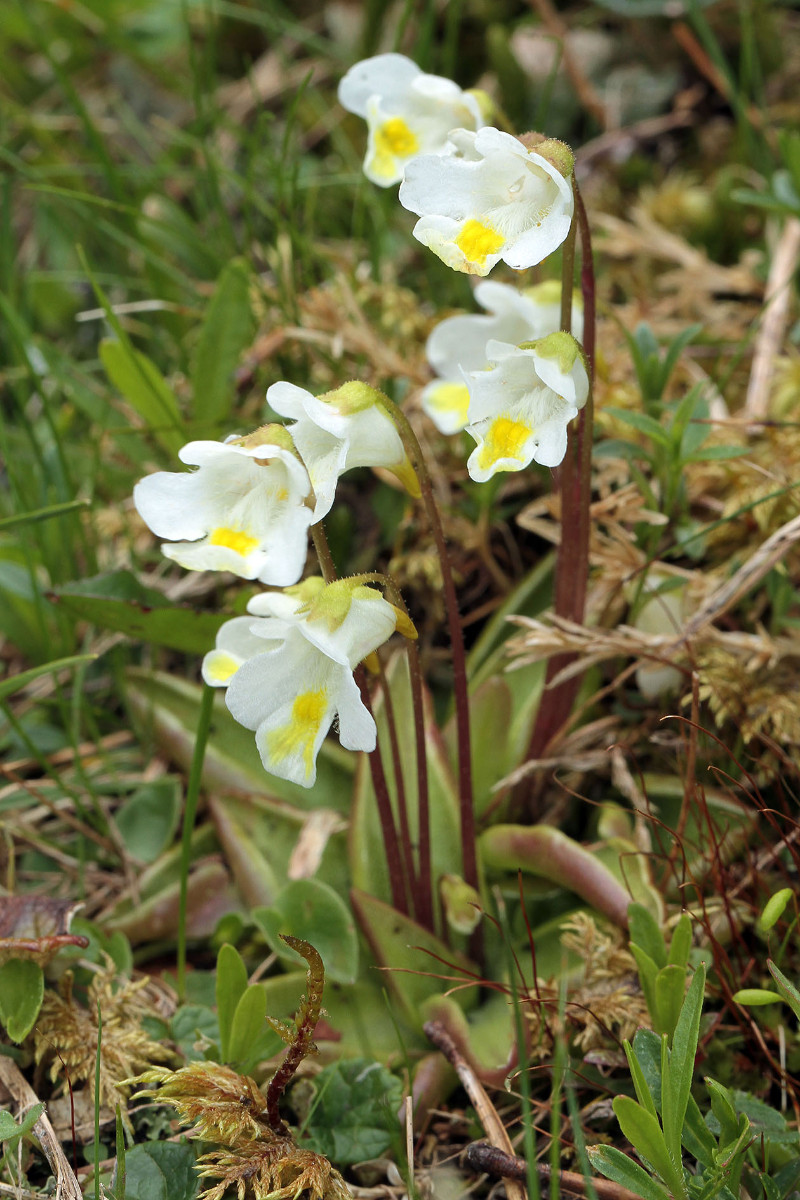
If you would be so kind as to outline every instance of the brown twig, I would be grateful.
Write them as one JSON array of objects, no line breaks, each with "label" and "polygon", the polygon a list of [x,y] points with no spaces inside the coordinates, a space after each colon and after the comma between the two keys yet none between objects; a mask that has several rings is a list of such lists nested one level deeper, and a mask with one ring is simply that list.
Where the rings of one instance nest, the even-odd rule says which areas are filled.
[{"label": "brown twig", "polygon": [[786,222],[775,250],[769,272],[764,298],[765,310],[763,319],[755,341],[751,371],[743,413],[756,421],[768,416],[769,396],[776,356],[779,352],[788,324],[792,282],[800,257],[800,219],[791,216]]},{"label": "brown twig", "polygon": [[[464,1155],[464,1163],[473,1170],[507,1179],[527,1179],[527,1165],[524,1159],[482,1142],[476,1142],[469,1145]],[[587,1195],[589,1183],[601,1200],[639,1200],[636,1194],[610,1180],[594,1177],[589,1180],[577,1172],[561,1170],[558,1175],[561,1190],[579,1196]],[[545,1179],[550,1179],[551,1170],[548,1164],[536,1162],[538,1174]]]},{"label": "brown twig", "polygon": [[[47,1114],[43,1112],[33,1126],[33,1131],[38,1139],[56,1180],[56,1200],[82,1200],[82,1191]],[[14,1102],[19,1117],[38,1103],[38,1097],[24,1078],[16,1064],[9,1058],[0,1055],[0,1103]]]},{"label": "brown twig", "polygon": [[[424,1032],[429,1039],[442,1053],[452,1065],[473,1106],[494,1149],[501,1151],[509,1161],[514,1160],[513,1149],[508,1133],[495,1108],[476,1074],[443,1024],[437,1021],[429,1021],[424,1026]],[[525,1173],[521,1176],[502,1173],[505,1180],[507,1200],[527,1200],[527,1192],[518,1180],[527,1178]]]}]

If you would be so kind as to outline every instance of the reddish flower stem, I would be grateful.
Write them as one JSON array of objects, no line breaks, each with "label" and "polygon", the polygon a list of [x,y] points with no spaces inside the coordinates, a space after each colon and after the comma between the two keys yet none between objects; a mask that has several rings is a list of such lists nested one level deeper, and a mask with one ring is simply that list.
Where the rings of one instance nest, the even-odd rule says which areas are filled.
[{"label": "reddish flower stem", "polygon": [[[406,855],[413,863],[410,838],[407,827],[407,815],[404,841],[400,841],[394,821],[390,797],[383,767],[380,746],[376,744],[376,749],[369,754],[370,768],[387,861],[393,904],[401,912],[408,914],[406,882],[410,891],[413,886],[413,866],[407,881],[404,877],[408,869]],[[331,583],[338,578],[323,526],[320,522],[311,526],[311,536],[325,583]],[[365,706],[372,716],[371,701],[363,667],[359,667],[354,674]],[[393,750],[396,742],[393,714],[390,699],[386,710]],[[398,787],[402,789],[402,775],[396,758],[395,770],[398,780]],[[398,843],[401,847],[402,863],[397,853]],[[376,574],[376,581],[383,581],[384,577]],[[360,581],[366,582],[368,576],[361,576]],[[388,698],[388,688],[384,691]]]},{"label": "reddish flower stem", "polygon": [[423,691],[423,681],[418,651],[414,643],[406,642],[411,685],[416,747],[418,798],[418,861],[419,873],[417,881],[416,909],[418,921],[433,932],[434,926],[429,798]]},{"label": "reddish flower stem", "polygon": [[408,812],[408,807],[393,700],[382,661],[378,657],[379,669],[379,679],[381,684],[392,758],[400,835],[399,844],[410,903],[410,914],[416,917],[416,904],[418,893]]},{"label": "reddish flower stem", "polygon": [[404,413],[387,397],[382,397],[382,402],[395,422],[409,456],[417,472],[423,501],[440,560],[453,663],[453,679],[458,755],[458,775],[459,811],[463,877],[466,883],[479,890],[471,761],[469,702],[465,651],[457,597],[443,528],[433,492],[432,481],[418,440]]},{"label": "reddish flower stem", "polygon": [[[401,913],[408,915],[406,882],[404,877],[402,855],[398,853],[398,834],[395,826],[390,797],[384,771],[379,743],[369,755],[369,761],[378,814],[386,855],[393,906]],[[363,703],[372,716],[371,700],[363,666],[359,666],[355,673],[355,678],[360,690]]]},{"label": "reddish flower stem", "polygon": [[[567,453],[563,462],[553,473],[554,484],[561,492],[561,540],[557,554],[554,605],[556,614],[579,623],[583,620],[588,579],[591,487],[591,460],[593,421],[593,387],[595,344],[595,280],[590,231],[585,207],[575,182],[575,223],[580,234],[582,259],[581,280],[584,309],[584,349],[588,362],[590,385],[587,401],[579,416],[576,430],[570,430]],[[533,759],[543,757],[554,738],[568,721],[580,683],[580,676],[574,676],[548,691],[546,702],[541,702],[526,758]],[[564,293],[572,293],[574,261],[565,244],[562,290],[562,319],[569,310]],[[559,655],[548,660],[546,684],[573,659],[574,655]]]}]

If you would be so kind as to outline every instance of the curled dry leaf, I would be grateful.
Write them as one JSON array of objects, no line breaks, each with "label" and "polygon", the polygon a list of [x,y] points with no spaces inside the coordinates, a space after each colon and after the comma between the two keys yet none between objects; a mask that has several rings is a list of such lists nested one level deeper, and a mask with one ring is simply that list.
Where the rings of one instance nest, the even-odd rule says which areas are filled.
[{"label": "curled dry leaf", "polygon": [[88,947],[89,939],[83,936],[68,933],[72,918],[82,905],[76,902],[32,895],[0,895],[0,967],[11,959],[24,959],[33,961],[44,968],[64,946]]}]

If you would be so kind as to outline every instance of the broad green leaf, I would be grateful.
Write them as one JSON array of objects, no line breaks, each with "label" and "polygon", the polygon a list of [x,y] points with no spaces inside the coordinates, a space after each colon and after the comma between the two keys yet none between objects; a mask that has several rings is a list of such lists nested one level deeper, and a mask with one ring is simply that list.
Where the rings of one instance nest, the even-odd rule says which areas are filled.
[{"label": "broad green leaf", "polygon": [[631,903],[629,910],[629,927],[631,943],[641,947],[652,960],[658,968],[666,966],[668,960],[664,938],[658,923],[652,913],[642,905],[638,903]]},{"label": "broad green leaf", "polygon": [[706,1078],[705,1083],[710,1095],[711,1109],[718,1123],[720,1133],[723,1144],[734,1140],[738,1134],[738,1119],[729,1090],[713,1079]]},{"label": "broad green leaf", "polygon": [[0,701],[25,687],[39,677],[93,661],[98,657],[94,654],[84,654],[59,659],[0,680]]},{"label": "broad green leaf", "polygon": [[664,1181],[674,1197],[685,1197],[685,1190],[682,1175],[670,1156],[663,1133],[656,1117],[628,1096],[618,1096],[614,1098],[612,1106],[623,1134],[633,1146],[639,1156],[654,1168]]},{"label": "broad green leaf", "polygon": [[198,1178],[195,1168],[195,1153],[193,1147],[185,1142],[149,1141],[132,1148],[126,1155],[126,1191],[125,1200],[194,1200],[198,1187]]},{"label": "broad green leaf", "polygon": [[217,957],[216,978],[216,1000],[221,1052],[223,1063],[231,1060],[231,1042],[234,1018],[239,1003],[248,986],[247,970],[241,957],[235,947],[226,943],[220,949]]},{"label": "broad green leaf", "polygon": [[670,1194],[639,1165],[617,1148],[606,1146],[587,1147],[587,1153],[592,1167],[603,1175],[640,1196],[645,1200],[671,1200]]},{"label": "broad green leaf", "polygon": [[[272,906],[287,881],[291,857],[304,841],[311,846],[315,857],[320,857],[314,877],[330,885],[340,894],[346,894],[349,882],[346,858],[346,843],[343,822],[334,812],[321,808],[311,815],[269,797],[256,795],[251,788],[247,795],[211,793],[209,807],[218,839],[224,850],[226,863],[230,869],[246,907]],[[270,777],[263,773],[263,779],[268,782]]]},{"label": "broad green leaf", "polygon": [[779,890],[771,896],[765,905],[760,918],[760,925],[763,930],[772,929],[782,915],[794,892],[792,888],[787,887]]},{"label": "broad green leaf", "polygon": [[125,569],[65,584],[48,594],[48,598],[63,611],[103,628],[118,631],[136,640],[163,646],[188,653],[200,655],[213,648],[217,631],[227,618],[224,614],[197,611],[171,602],[157,590],[143,587],[133,574]]},{"label": "broad green leaf", "polygon": [[44,992],[44,978],[41,966],[31,960],[11,959],[0,967],[0,1019],[13,1043],[21,1043],[32,1029],[40,1010]]},{"label": "broad green leaf", "polygon": [[[172,1018],[170,1029],[172,1039],[176,1042],[183,1057],[189,1062],[203,1058],[203,1051],[196,1048],[198,1044],[202,1045],[206,1040],[210,1043],[219,1043],[219,1028],[217,1015],[208,1007],[200,1004],[187,1004],[178,1008]],[[222,1057],[217,1051],[214,1057]]]},{"label": "broad green leaf", "polygon": [[630,900],[628,892],[600,858],[554,827],[543,825],[495,825],[477,839],[481,860],[487,871],[528,872],[572,891],[618,925],[625,927]]},{"label": "broad green leaf", "polygon": [[[446,945],[430,932],[376,898],[354,889],[351,894],[351,900],[356,916],[382,974],[385,985],[398,1001],[406,1018],[413,1027],[420,1022],[420,1007],[425,1000],[452,987],[454,982],[469,980],[475,968],[464,955]],[[457,999],[466,1008],[474,1004],[476,999],[475,988],[457,991]]]},{"label": "broad green leaf", "polygon": [[179,782],[176,778],[164,777],[139,787],[115,814],[114,821],[127,851],[133,858],[143,863],[152,863],[170,842],[177,826],[180,804]]},{"label": "broad green leaf", "polygon": [[309,1102],[309,1117],[304,1126],[303,1144],[341,1166],[376,1158],[383,1154],[396,1140],[398,1132],[398,1114],[402,1102],[403,1088],[400,1080],[379,1063],[362,1058],[330,1064],[312,1078]]},{"label": "broad green leaf", "polygon": [[688,913],[683,913],[675,927],[669,949],[668,963],[678,965],[686,969],[692,940],[692,921]]},{"label": "broad green leaf", "polygon": [[15,1141],[30,1132],[46,1107],[43,1102],[39,1102],[26,1112],[22,1120],[18,1123],[9,1111],[0,1109],[0,1141]]},{"label": "broad green leaf", "polygon": [[772,960],[768,960],[767,965],[770,972],[776,982],[779,991],[785,1000],[792,1008],[797,1018],[800,1020],[800,992],[795,985],[788,980],[788,979]]},{"label": "broad green leaf", "polygon": [[280,1044],[280,1039],[266,1024],[266,994],[263,988],[256,984],[246,988],[239,1000],[233,1017],[226,1061],[249,1065],[259,1043],[267,1031],[272,1035],[270,1041],[274,1040],[276,1050]]},{"label": "broad green leaf", "polygon": [[740,990],[733,994],[732,999],[738,1004],[749,1007],[758,1006],[765,1006],[771,1004],[783,1002],[784,998],[780,994],[765,989],[757,988],[740,989]]},{"label": "broad green leaf", "polygon": [[681,1150],[683,1126],[693,1078],[705,984],[705,967],[701,964],[695,972],[685,998],[678,1022],[675,1028],[670,1056],[669,1082],[664,1085],[662,1100],[662,1117],[666,1142],[672,1154],[679,1162]]},{"label": "broad green leaf", "polygon": [[[654,1100],[657,1111],[661,1110],[661,1052],[662,1038],[651,1030],[639,1029],[634,1037],[633,1049]],[[697,1160],[710,1169],[714,1167],[714,1154],[717,1148],[715,1140],[706,1125],[696,1101],[690,1096],[686,1114],[683,1133],[684,1143],[687,1149]]]},{"label": "broad green leaf", "polygon": [[254,909],[252,915],[263,931],[271,948],[283,961],[296,963],[296,956],[278,936],[282,933],[289,933],[312,943],[322,958],[327,978],[344,983],[354,983],[358,970],[358,940],[353,916],[348,906],[332,887],[315,879],[289,881],[278,895],[272,907]]},{"label": "broad green leaf", "polygon": [[655,995],[655,1012],[653,1013],[654,1027],[658,1033],[666,1033],[671,1043],[673,1033],[680,1015],[686,989],[686,968],[670,963],[656,974],[654,989]]},{"label": "broad green leaf", "polygon": [[666,448],[670,445],[670,436],[657,420],[645,413],[620,409],[613,406],[607,406],[604,411],[626,424],[647,436],[652,440]]},{"label": "broad green leaf", "polygon": [[637,944],[631,943],[629,948],[637,966],[640,982],[651,1018],[655,1021],[656,1009],[656,998],[655,983],[658,973],[658,969],[652,958]]},{"label": "broad green leaf", "polygon": [[654,1117],[658,1115],[653,1095],[640,1063],[630,1043],[625,1040],[624,1047],[629,1068],[639,1104]]},{"label": "broad green leaf", "polygon": [[728,460],[744,456],[750,453],[749,449],[744,447],[717,445],[703,447],[685,456],[683,462],[688,463],[692,462],[721,461]]},{"label": "broad green leaf", "polygon": [[192,412],[195,421],[212,427],[215,437],[222,423],[230,416],[232,401],[235,395],[234,372],[244,349],[250,344],[255,326],[250,300],[251,273],[245,260],[238,258],[230,261],[223,267],[205,315],[196,351],[192,376],[193,399]]},{"label": "broad green leaf", "polygon": [[185,443],[182,420],[175,395],[154,363],[143,353],[118,340],[104,339],[99,346],[100,358],[109,380],[145,422],[148,428],[163,447],[173,454]]}]

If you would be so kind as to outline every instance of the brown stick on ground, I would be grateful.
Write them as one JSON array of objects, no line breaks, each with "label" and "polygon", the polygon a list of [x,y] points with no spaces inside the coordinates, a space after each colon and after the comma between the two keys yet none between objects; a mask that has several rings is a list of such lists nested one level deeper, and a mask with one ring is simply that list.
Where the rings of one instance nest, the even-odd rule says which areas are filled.
[{"label": "brown stick on ground", "polygon": [[[493,1147],[502,1152],[510,1160],[514,1159],[512,1144],[505,1127],[480,1081],[446,1029],[439,1021],[429,1021],[424,1026],[424,1032],[429,1039],[444,1055],[453,1067],[473,1106]],[[518,1180],[527,1176],[512,1176],[500,1171],[504,1178],[508,1200],[527,1200],[527,1192]]]},{"label": "brown stick on ground", "polygon": [[756,420],[765,419],[768,414],[770,387],[774,372],[775,359],[780,350],[788,323],[793,278],[800,258],[800,220],[791,216],[786,222],[774,252],[765,291],[765,306],[764,317],[756,338],[744,410],[747,416]]},{"label": "brown stick on ground", "polygon": [[[82,1200],[82,1192],[78,1182],[47,1115],[44,1111],[33,1127],[33,1132],[38,1138],[56,1181],[56,1200]],[[8,1057],[0,1056],[0,1103],[12,1102],[15,1110],[14,1115],[18,1119],[39,1102],[36,1094],[24,1078],[15,1063]]]},{"label": "brown stick on ground", "polygon": [[[478,1142],[470,1144],[465,1153],[465,1161],[468,1166],[477,1171],[507,1178],[527,1179],[527,1165],[524,1159],[513,1155],[509,1155],[488,1144]],[[592,1177],[591,1184],[600,1200],[639,1200],[636,1194],[610,1180]],[[558,1173],[561,1190],[579,1196],[587,1195],[587,1181],[584,1176],[576,1172],[562,1170]],[[551,1173],[549,1165],[537,1162],[537,1171],[543,1178],[548,1179]]]}]

